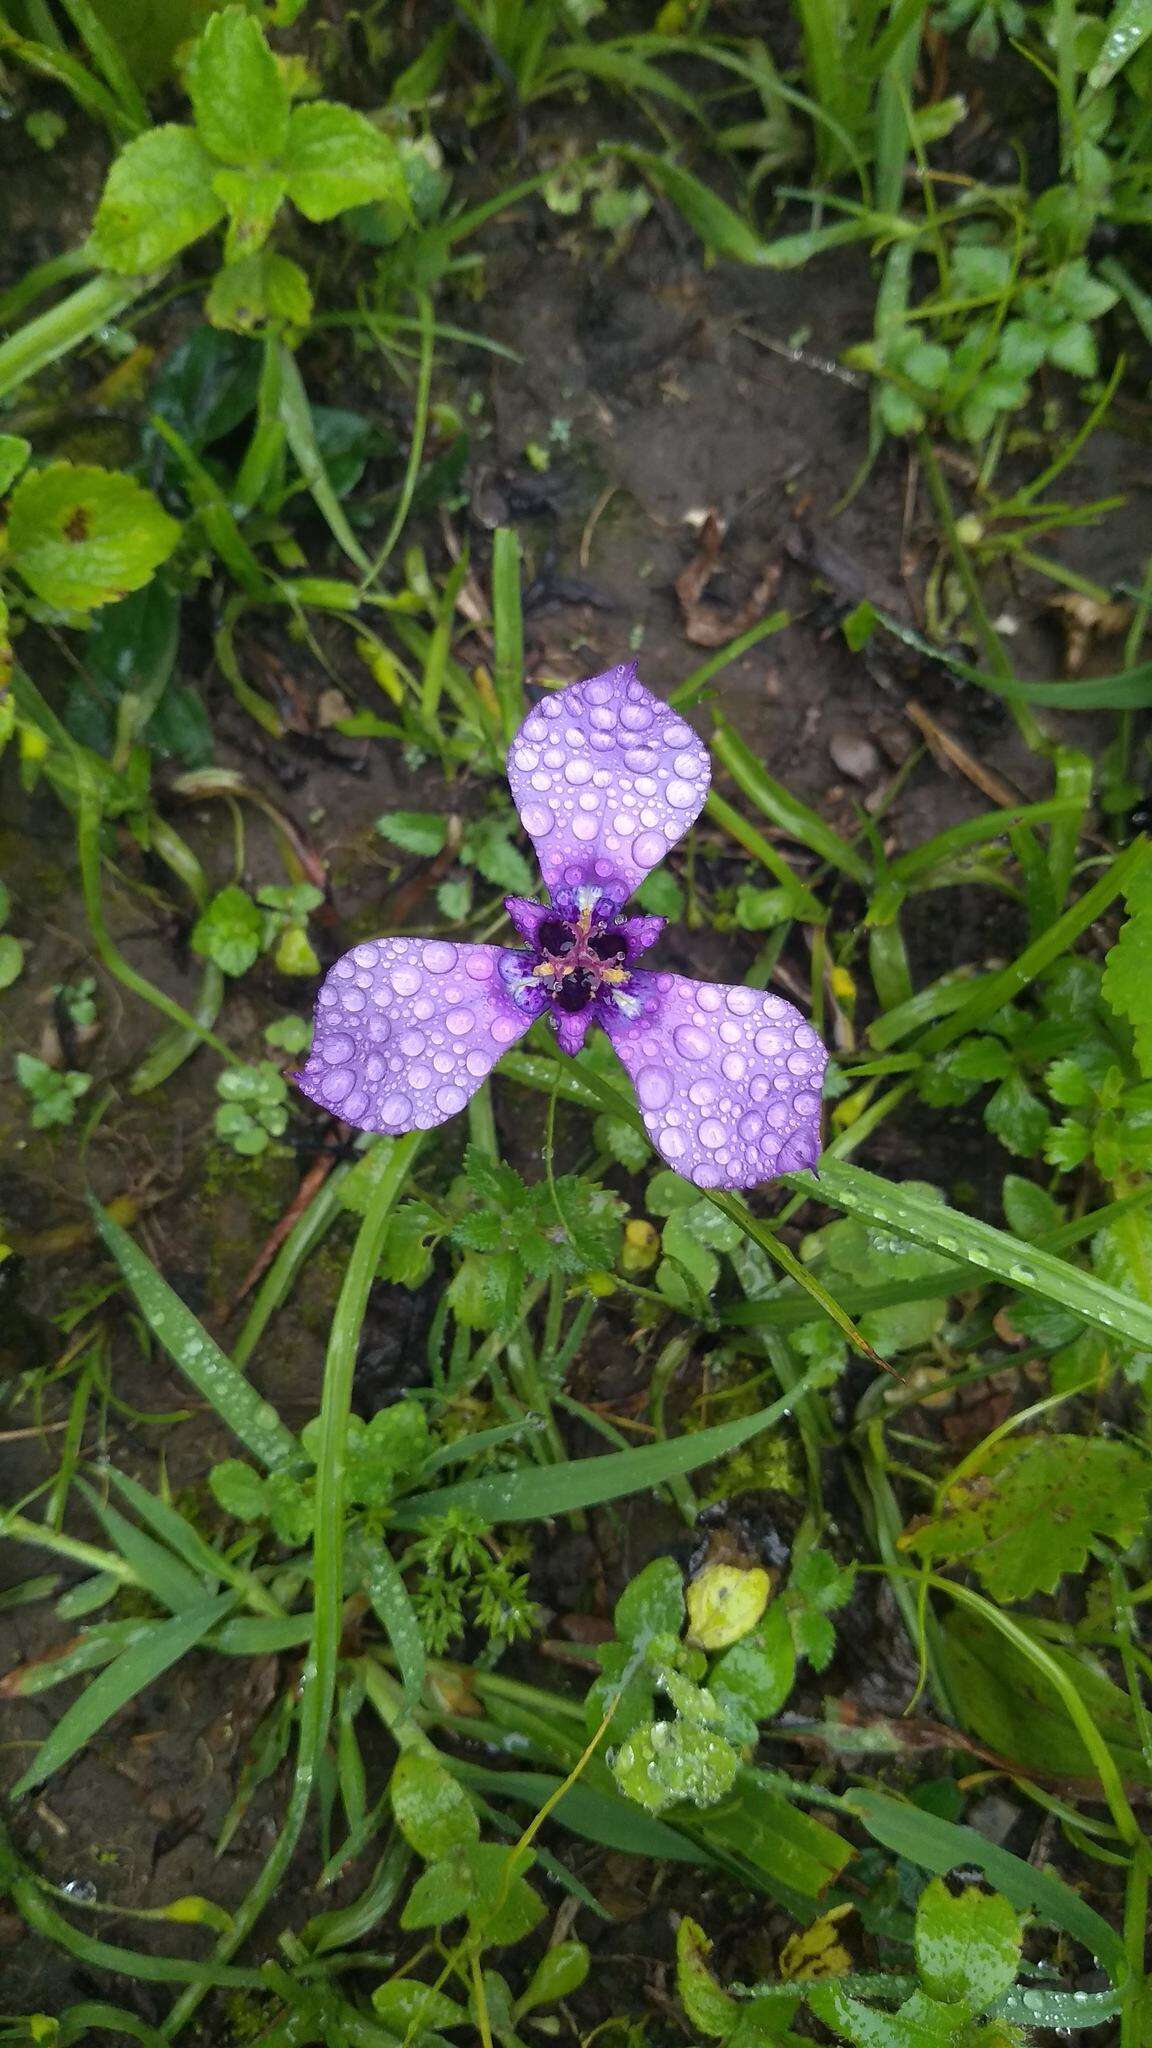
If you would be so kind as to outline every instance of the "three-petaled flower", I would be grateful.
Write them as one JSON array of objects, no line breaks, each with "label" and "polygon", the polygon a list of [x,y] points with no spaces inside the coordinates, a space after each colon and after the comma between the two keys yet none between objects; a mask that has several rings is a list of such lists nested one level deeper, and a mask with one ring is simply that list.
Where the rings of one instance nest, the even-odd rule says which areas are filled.
[{"label": "three-petaled flower", "polygon": [[820,1149],[820,1089],[827,1055],[814,1030],[791,1004],[759,989],[710,984],[636,966],[664,928],[664,918],[625,914],[626,899],[698,816],[707,795],[711,770],[705,746],[674,710],[644,689],[631,662],[547,696],[530,712],[512,742],[508,765],[513,798],[537,852],[550,904],[508,897],[507,912],[524,945],[518,948],[392,936],[358,945],[336,962],[318,993],[312,1051],[296,1081],[312,1100],[356,1127],[389,1135],[434,1127],[462,1109],[502,1054],[547,1013],[563,1052],[577,1053],[591,1023],[603,1028],[632,1080],[651,1141],[671,1167],[701,1187],[745,1187],[814,1164]]}]

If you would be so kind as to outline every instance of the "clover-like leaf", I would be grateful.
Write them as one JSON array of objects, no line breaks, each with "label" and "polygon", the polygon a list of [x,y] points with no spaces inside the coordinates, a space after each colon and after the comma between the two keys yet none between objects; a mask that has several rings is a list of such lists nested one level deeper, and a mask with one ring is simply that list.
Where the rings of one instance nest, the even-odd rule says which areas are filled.
[{"label": "clover-like leaf", "polygon": [[263,938],[264,922],[260,909],[249,895],[237,885],[229,885],[215,895],[193,928],[190,943],[193,951],[212,962],[228,975],[235,977],[246,973],[258,956]]},{"label": "clover-like leaf", "polygon": [[122,473],[60,461],[22,476],[9,502],[8,561],[36,597],[59,610],[86,611],[113,602],[146,584],[177,544],[181,529],[146,488]]},{"label": "clover-like leaf", "polygon": [[117,273],[133,275],[159,269],[221,221],[225,207],[211,185],[215,164],[191,128],[170,124],[146,131],[129,142],[113,162],[98,207],[88,248],[98,264]]},{"label": "clover-like leaf", "polygon": [[297,106],[290,115],[285,160],[290,200],[310,221],[323,222],[354,206],[385,200],[408,210],[407,188],[395,143],[358,111],[336,103],[320,100]]}]

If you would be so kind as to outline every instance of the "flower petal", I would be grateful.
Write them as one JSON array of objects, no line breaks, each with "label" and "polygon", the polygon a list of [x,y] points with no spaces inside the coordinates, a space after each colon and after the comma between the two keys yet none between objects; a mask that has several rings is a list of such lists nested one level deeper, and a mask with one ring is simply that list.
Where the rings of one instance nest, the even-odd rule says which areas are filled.
[{"label": "flower petal", "polygon": [[619,906],[691,825],[704,804],[710,780],[710,761],[702,742],[675,712],[637,681],[635,663],[626,663],[543,699],[524,721],[511,745],[508,762],[510,786],[524,826],[535,845],[545,881],[554,898],[563,889],[595,884]]},{"label": "flower petal", "polygon": [[635,1019],[615,1014],[604,1023],[613,1046],[631,1076],[649,1135],[668,1165],[700,1187],[750,1187],[779,1174],[812,1165],[820,1153],[820,1090],[828,1053],[799,1011],[775,994],[640,971],[633,975],[630,991],[640,998],[643,1010]]},{"label": "flower petal", "polygon": [[517,1006],[500,973],[503,961],[523,958],[492,945],[459,945],[443,940],[389,937],[358,945],[336,962],[318,991],[312,1051],[295,1079],[302,1092],[325,1109],[361,1129],[392,1134],[434,1127],[462,1109],[501,1055],[527,1031],[542,1004]]}]

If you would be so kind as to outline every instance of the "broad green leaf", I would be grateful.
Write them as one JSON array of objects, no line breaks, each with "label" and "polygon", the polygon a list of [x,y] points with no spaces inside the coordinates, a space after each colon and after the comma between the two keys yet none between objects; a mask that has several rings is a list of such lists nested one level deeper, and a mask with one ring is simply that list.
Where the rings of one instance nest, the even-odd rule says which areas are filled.
[{"label": "broad green leaf", "polygon": [[444,848],[447,837],[447,821],[441,812],[421,812],[395,811],[382,814],[375,821],[374,829],[383,838],[403,851],[427,858],[432,858]]},{"label": "broad green leaf", "polygon": [[265,1482],[253,1467],[241,1460],[225,1460],[212,1467],[208,1475],[210,1491],[225,1513],[245,1522],[259,1520],[266,1511]]},{"label": "broad green leaf", "polygon": [[212,186],[214,164],[191,128],[167,125],[147,131],[129,142],[113,162],[97,210],[89,246],[95,261],[113,272],[134,275],[159,269],[214,227],[223,218],[224,206]]},{"label": "broad green leaf", "polygon": [[656,1721],[641,1725],[619,1746],[612,1764],[613,1775],[623,1791],[649,1812],[657,1814],[670,1804],[685,1801],[706,1807],[721,1801],[732,1788],[739,1766],[738,1752],[718,1732],[679,1717],[670,1721]]},{"label": "broad green leaf", "polygon": [[395,143],[362,114],[345,106],[321,100],[297,105],[291,112],[284,160],[290,200],[310,221],[323,222],[352,207],[383,200],[408,210],[407,188]]},{"label": "broad green leaf", "polygon": [[741,2011],[736,2001],[720,1987],[708,1964],[713,1944],[699,1924],[685,1914],[681,1919],[676,1934],[676,1988],[689,2022],[696,2031],[708,2037],[724,2039],[732,2032]]},{"label": "broad green leaf", "polygon": [[618,1599],[614,1612],[614,1627],[619,1641],[640,1649],[653,1637],[663,1635],[678,1637],[683,1627],[685,1612],[683,1577],[680,1567],[671,1556],[662,1556],[654,1559],[635,1576]]},{"label": "broad green leaf", "polygon": [[395,2036],[419,2043],[429,2031],[467,2026],[469,2017],[466,2009],[436,1988],[417,1979],[396,1977],[377,1987],[372,1996],[373,2010]]},{"label": "broad green leaf", "polygon": [[121,1653],[87,1688],[67,1710],[40,1747],[33,1761],[12,1789],[15,1797],[42,1783],[81,1750],[92,1743],[111,1717],[179,1660],[236,1606],[238,1595],[230,1592],[203,1600],[169,1620],[155,1623],[140,1641]]},{"label": "broad green leaf", "polygon": [[918,1975],[930,1996],[944,2003],[963,2005],[972,2015],[982,2012],[1014,1984],[1022,1948],[1022,1924],[1008,1899],[998,1894],[986,1894],[969,1885],[955,1896],[937,1876],[925,1887],[917,1904],[914,1939]]},{"label": "broad green leaf", "polygon": [[282,74],[258,24],[246,8],[235,4],[212,16],[195,44],[185,72],[185,81],[200,139],[213,156],[226,164],[249,165],[280,157],[287,143],[290,98]]},{"label": "broad green leaf", "polygon": [[19,941],[10,934],[0,934],[0,990],[7,988],[17,979],[23,969],[23,949]]},{"label": "broad green leaf", "polygon": [[130,1237],[94,1200],[89,1203],[102,1239],[118,1265],[135,1300],[157,1340],[195,1388],[253,1455],[269,1470],[283,1467],[299,1457],[298,1443],[273,1408],[242,1375]]},{"label": "broad green leaf", "polygon": [[426,1862],[437,1862],[478,1841],[479,1823],[472,1801],[446,1767],[427,1751],[413,1749],[402,1753],[393,1771],[390,1792],[395,1820],[409,1843]]},{"label": "broad green leaf", "polygon": [[521,2019],[529,2012],[543,2005],[552,2004],[572,1995],[587,1978],[591,1959],[587,1946],[579,1940],[570,1939],[557,1942],[546,1951],[525,1990],[516,2002],[516,2019]]},{"label": "broad green leaf", "polygon": [[938,1515],[906,1532],[900,1543],[930,1563],[965,1563],[975,1570],[994,1599],[1005,1602],[1023,1599],[1038,1591],[1054,1592],[1065,1573],[1081,1571],[1094,1539],[1105,1536],[1123,1549],[1142,1527],[1152,1480],[1152,1462],[1142,1452],[1115,1441],[1072,1435],[1038,1435],[1006,1438],[944,1489]]},{"label": "broad green leaf", "polygon": [[162,508],[152,493],[126,474],[58,461],[41,470],[26,472],[11,497],[7,538],[9,563],[40,600],[62,610],[86,611],[113,602],[144,586],[177,545],[181,528]]},{"label": "broad green leaf", "polygon": [[775,1601],[753,1631],[724,1651],[710,1667],[708,1686],[718,1705],[748,1729],[748,1739],[753,1739],[757,1724],[772,1719],[788,1699],[795,1681],[797,1653],[787,1611],[782,1601]]},{"label": "broad green leaf", "polygon": [[[1090,1781],[1093,1766],[1080,1735],[1050,1680],[1021,1649],[977,1614],[959,1608],[948,1615],[941,1632],[947,1681],[963,1726],[1000,1754],[1041,1772]],[[1095,1663],[1044,1638],[1043,1651],[1071,1682],[1124,1777],[1137,1784],[1152,1785],[1152,1765],[1142,1754],[1130,1699]],[[1030,1625],[1021,1617],[1012,1617],[1017,1627],[1029,1631]]]}]

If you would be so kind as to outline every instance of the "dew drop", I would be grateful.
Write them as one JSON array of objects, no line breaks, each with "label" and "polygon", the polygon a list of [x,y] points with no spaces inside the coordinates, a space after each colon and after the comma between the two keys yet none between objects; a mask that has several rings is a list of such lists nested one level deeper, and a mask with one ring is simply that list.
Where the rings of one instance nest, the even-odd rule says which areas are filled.
[{"label": "dew drop", "polygon": [[645,1108],[658,1109],[668,1104],[673,1092],[672,1080],[666,1070],[652,1066],[641,1068],[636,1080],[636,1089],[639,1100]]},{"label": "dew drop", "polygon": [[676,1049],[683,1057],[690,1059],[702,1059],[707,1056],[709,1049],[709,1041],[705,1033],[691,1024],[677,1026],[673,1035],[673,1042]]}]

